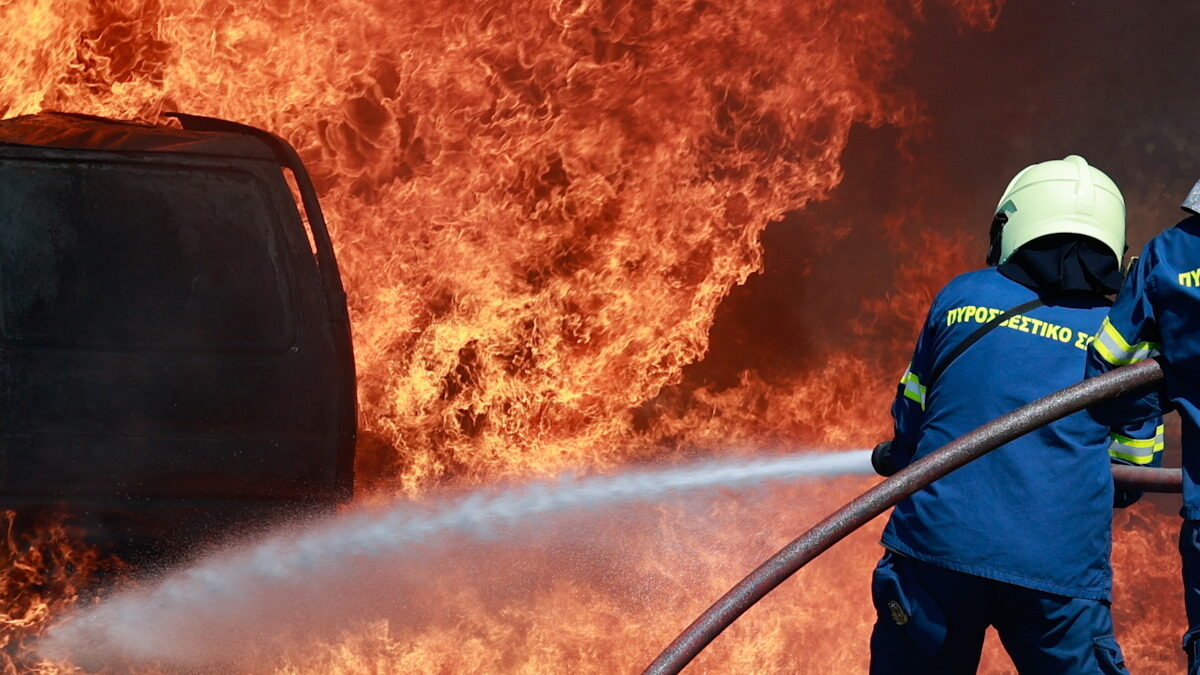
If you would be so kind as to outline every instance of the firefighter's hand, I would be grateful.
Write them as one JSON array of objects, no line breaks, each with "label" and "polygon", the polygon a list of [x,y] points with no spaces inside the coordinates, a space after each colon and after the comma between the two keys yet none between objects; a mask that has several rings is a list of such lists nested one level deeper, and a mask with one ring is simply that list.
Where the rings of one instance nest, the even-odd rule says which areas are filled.
[{"label": "firefighter's hand", "polygon": [[884,441],[876,446],[872,452],[871,457],[871,463],[874,470],[877,474],[885,477],[889,477],[896,473],[898,469],[895,465],[891,453],[892,441]]}]

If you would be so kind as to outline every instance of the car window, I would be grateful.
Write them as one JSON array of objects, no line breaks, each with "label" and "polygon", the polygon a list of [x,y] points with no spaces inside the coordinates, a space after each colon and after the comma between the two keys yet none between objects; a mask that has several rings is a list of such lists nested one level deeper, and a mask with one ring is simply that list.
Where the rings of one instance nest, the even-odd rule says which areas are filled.
[{"label": "car window", "polygon": [[155,348],[197,351],[264,350],[287,343],[290,337],[284,279],[268,192],[252,173],[235,169],[123,163],[2,159],[0,163],[0,302],[4,336],[8,341],[96,348]]}]

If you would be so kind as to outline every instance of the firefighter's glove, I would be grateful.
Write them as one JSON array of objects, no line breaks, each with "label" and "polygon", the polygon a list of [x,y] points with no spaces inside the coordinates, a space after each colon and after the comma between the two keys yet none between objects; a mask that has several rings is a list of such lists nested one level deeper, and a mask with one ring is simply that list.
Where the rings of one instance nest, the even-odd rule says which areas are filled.
[{"label": "firefighter's glove", "polygon": [[[1123,490],[1118,487],[1114,486],[1114,491],[1113,504],[1114,508],[1125,508],[1135,503],[1140,500],[1144,493],[1136,490]],[[1113,464],[1132,465],[1129,462],[1113,458],[1109,461]]]},{"label": "firefighter's glove", "polygon": [[885,441],[876,445],[872,452],[871,457],[871,463],[874,470],[877,474],[886,477],[890,477],[898,471],[893,460],[891,449],[892,449],[892,441]]}]

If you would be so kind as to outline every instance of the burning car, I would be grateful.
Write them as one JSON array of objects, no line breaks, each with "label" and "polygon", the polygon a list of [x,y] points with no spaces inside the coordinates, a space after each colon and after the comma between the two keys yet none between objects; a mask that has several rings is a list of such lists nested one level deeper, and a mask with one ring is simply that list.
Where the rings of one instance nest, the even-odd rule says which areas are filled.
[{"label": "burning car", "polygon": [[[98,543],[172,550],[196,536],[297,511],[327,510],[351,498],[356,419],[354,366],[345,297],[331,244],[312,184],[294,149],[279,137],[247,126],[209,118],[174,114],[181,127],[143,125],[77,115],[46,113],[0,121],[0,506],[26,513],[61,505]],[[291,173],[303,209],[299,208],[285,172]]]}]

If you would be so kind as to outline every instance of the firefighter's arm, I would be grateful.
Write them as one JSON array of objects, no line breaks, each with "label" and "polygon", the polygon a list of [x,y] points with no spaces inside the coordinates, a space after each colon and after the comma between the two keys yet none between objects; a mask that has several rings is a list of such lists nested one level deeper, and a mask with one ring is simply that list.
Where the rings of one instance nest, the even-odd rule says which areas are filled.
[{"label": "firefighter's arm", "polygon": [[881,476],[891,476],[911,462],[919,437],[919,431],[925,403],[926,387],[921,383],[919,374],[914,371],[911,363],[906,369],[897,387],[897,393],[892,405],[893,427],[893,439],[879,444],[874,448],[871,458],[873,470]]},{"label": "firefighter's arm", "polygon": [[[922,380],[933,369],[932,348],[934,327],[927,316],[925,325],[918,339],[912,360],[899,381],[896,395],[891,408],[894,425],[893,439],[877,445],[872,454],[872,465],[876,472],[884,476],[890,476],[910,463],[917,448],[927,400],[927,386]],[[934,314],[931,308],[930,318]]]},{"label": "firefighter's arm", "polygon": [[[1086,377],[1092,377],[1157,355],[1159,347],[1158,327],[1152,302],[1154,288],[1151,273],[1156,260],[1148,247],[1145,255],[1134,265],[1108,314],[1090,344],[1087,354]],[[1160,417],[1165,410],[1162,403],[1165,399],[1156,391],[1126,395],[1090,408],[1091,414],[1104,425],[1118,429],[1128,423]]]},{"label": "firefighter's arm", "polygon": [[[1129,423],[1118,429],[1111,430],[1109,436],[1109,445],[1108,449],[1111,462],[1121,464],[1149,467],[1161,467],[1164,444],[1164,425],[1160,416],[1137,422]],[[1143,494],[1139,491],[1125,491],[1117,490],[1114,494],[1114,507],[1123,508],[1136,502]]]}]

